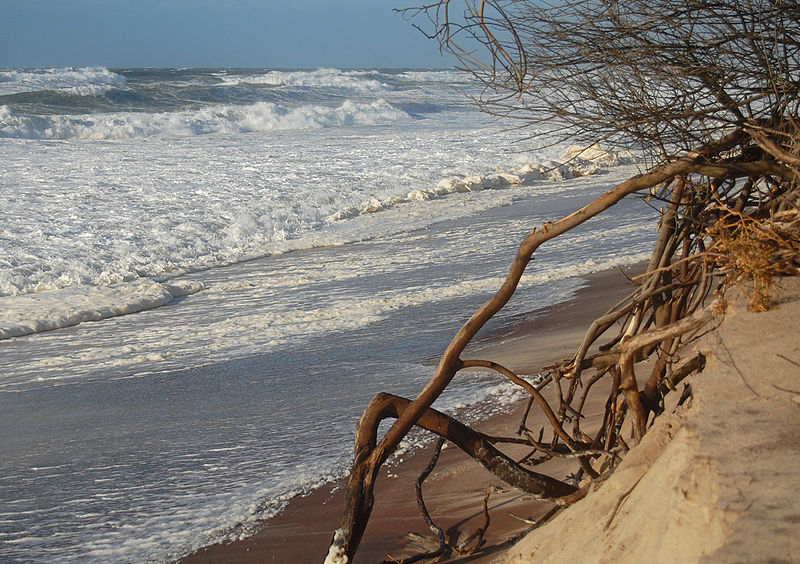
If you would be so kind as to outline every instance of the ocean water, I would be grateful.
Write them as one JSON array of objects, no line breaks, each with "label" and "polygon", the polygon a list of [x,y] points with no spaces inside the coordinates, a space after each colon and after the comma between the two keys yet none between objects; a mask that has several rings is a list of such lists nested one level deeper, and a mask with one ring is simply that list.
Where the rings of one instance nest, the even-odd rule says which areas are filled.
[{"label": "ocean water", "polygon": [[[74,68],[0,71],[0,445],[0,560],[4,562],[168,562],[210,542],[248,534],[260,519],[277,513],[290,498],[347,472],[354,426],[364,405],[379,391],[415,396],[433,372],[433,364],[456,330],[500,285],[518,244],[531,228],[570,212],[637,170],[630,157],[562,166],[555,162],[568,147],[534,148],[525,138],[530,133],[479,113],[468,99],[476,87],[458,71],[365,70],[139,69]],[[487,329],[497,331],[573,295],[588,273],[641,260],[653,244],[655,210],[633,198],[538,251],[515,298]],[[436,406],[468,418],[476,416],[489,397],[499,406],[514,399],[513,389],[489,373],[463,374]]]}]

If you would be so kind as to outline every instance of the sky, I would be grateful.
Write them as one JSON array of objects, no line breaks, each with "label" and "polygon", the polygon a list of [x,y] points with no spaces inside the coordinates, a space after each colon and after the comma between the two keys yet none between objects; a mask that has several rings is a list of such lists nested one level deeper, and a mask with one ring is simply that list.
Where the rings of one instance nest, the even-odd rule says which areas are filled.
[{"label": "sky", "polygon": [[110,68],[150,67],[367,68],[390,67],[437,68],[453,66],[454,60],[441,57],[436,42],[428,39],[393,9],[413,5],[413,0],[0,0],[0,68],[25,68],[103,66]]}]

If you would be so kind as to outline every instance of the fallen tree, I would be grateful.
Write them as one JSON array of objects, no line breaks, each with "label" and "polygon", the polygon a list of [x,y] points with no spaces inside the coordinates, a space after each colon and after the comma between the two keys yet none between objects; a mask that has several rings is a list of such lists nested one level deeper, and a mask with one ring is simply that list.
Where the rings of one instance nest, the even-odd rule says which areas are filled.
[{"label": "fallen tree", "polygon": [[[702,367],[702,358],[683,355],[684,345],[724,311],[724,288],[744,277],[757,280],[752,308],[767,308],[771,275],[797,271],[800,188],[800,56],[800,6],[795,2],[768,1],[707,3],[588,0],[544,6],[535,1],[467,1],[459,4],[446,0],[404,11],[409,15],[427,16],[427,33],[487,87],[477,104],[490,113],[535,124],[559,125],[545,131],[548,140],[576,139],[589,145],[601,141],[642,152],[649,167],[571,214],[533,229],[520,245],[503,284],[494,295],[465,322],[444,352],[430,381],[413,401],[381,393],[365,409],[356,432],[353,467],[346,486],[346,501],[326,562],[352,562],[369,519],[377,473],[412,427],[422,427],[455,444],[511,486],[564,506],[582,497],[587,491],[528,468],[556,455],[575,456],[582,477],[598,477],[593,460],[627,445],[621,430],[627,421],[636,442],[645,434],[650,416],[663,410],[663,396],[689,373]],[[461,355],[481,327],[507,304],[537,249],[635,193],[662,205],[658,236],[646,272],[636,280],[636,290],[592,323],[573,358],[555,364],[546,378],[558,393],[551,405],[534,385],[491,360],[462,360]],[[550,422],[552,438],[533,437],[524,427],[516,439],[489,438],[430,407],[461,369],[477,367],[493,371],[522,387]],[[580,428],[586,394],[602,379],[611,383],[602,424],[591,437]],[[527,444],[542,456],[514,462],[496,447],[502,440]],[[396,420],[379,440],[378,424],[388,417]],[[589,355],[602,338],[607,341]],[[641,368],[649,358],[648,374]]]}]

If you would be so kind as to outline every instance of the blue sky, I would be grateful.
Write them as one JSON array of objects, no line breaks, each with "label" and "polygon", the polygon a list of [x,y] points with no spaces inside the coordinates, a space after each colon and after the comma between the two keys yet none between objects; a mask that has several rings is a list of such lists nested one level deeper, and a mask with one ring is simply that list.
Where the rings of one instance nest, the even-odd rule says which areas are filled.
[{"label": "blue sky", "polygon": [[108,67],[307,67],[452,67],[453,60],[442,58],[434,41],[428,40],[392,9],[413,4],[412,0],[30,0],[0,0],[0,68],[86,66],[100,65]]}]

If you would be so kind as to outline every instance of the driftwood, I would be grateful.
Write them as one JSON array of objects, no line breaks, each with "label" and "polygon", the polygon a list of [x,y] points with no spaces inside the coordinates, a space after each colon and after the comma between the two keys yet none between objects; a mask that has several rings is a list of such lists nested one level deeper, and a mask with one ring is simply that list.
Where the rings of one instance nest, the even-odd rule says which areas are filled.
[{"label": "driftwood", "polygon": [[[403,559],[403,564],[409,564],[416,562],[435,558],[443,554],[447,548],[444,531],[434,522],[429,512],[425,503],[422,491],[422,486],[424,482],[434,469],[438,461],[442,449],[446,442],[444,438],[440,437],[434,448],[434,452],[428,464],[417,479],[415,486],[416,499],[418,507],[422,516],[429,528],[436,535],[437,548],[431,551],[420,553],[412,557]],[[398,561],[395,559],[383,561],[383,564],[390,564]]]},{"label": "driftwood", "polygon": [[[631,418],[634,438],[639,441],[646,431],[647,417],[664,392],[675,384],[665,384],[666,370],[683,336],[705,325],[722,310],[719,302],[699,308],[713,287],[706,256],[694,222],[688,230],[686,217],[706,216],[710,222],[721,213],[697,195],[701,192],[690,178],[695,171],[707,169],[706,159],[740,143],[742,132],[733,133],[715,146],[710,146],[620,184],[590,204],[568,216],[534,230],[523,240],[501,289],[464,324],[442,356],[434,376],[414,401],[379,393],[367,407],[356,431],[354,463],[347,485],[347,501],[329,554],[331,562],[352,560],[373,506],[373,487],[379,469],[412,427],[417,425],[451,441],[507,483],[536,497],[568,504],[580,498],[584,493],[561,481],[528,470],[496,450],[488,438],[429,407],[461,369],[481,367],[498,373],[526,390],[550,422],[554,436],[548,457],[555,455],[559,443],[576,456],[586,476],[597,476],[590,462],[601,446],[607,451],[620,439],[619,430],[626,414]],[[460,355],[477,332],[511,297],[532,255],[540,245],[588,220],[628,195],[658,186],[671,192],[648,273],[631,296],[592,324],[574,359],[552,370],[560,392],[559,405],[551,406],[535,387],[503,366],[487,360],[462,361]],[[582,371],[594,367],[602,372],[586,384],[590,386],[616,367],[619,381],[613,392],[624,398],[624,405],[609,397],[607,419],[595,438],[584,437],[578,426],[584,398],[574,399]],[[654,354],[658,355],[657,369],[647,381],[646,392],[641,391],[634,370],[634,364]],[[590,357],[586,353],[601,335],[622,321],[623,325],[612,346]],[[379,441],[376,429],[381,420],[391,417],[397,419]],[[726,168],[726,177],[733,180],[743,167]],[[571,433],[563,426],[569,418],[577,421]],[[561,394],[561,380],[571,383],[566,394]],[[776,167],[772,164],[759,168],[763,174]],[[528,443],[540,449],[542,445],[530,438]],[[728,199],[738,195],[729,190]]]},{"label": "driftwood", "polygon": [[[797,273],[800,266],[800,107],[796,32],[800,33],[800,9],[796,3],[768,2],[703,4],[644,0],[572,2],[545,7],[531,0],[508,2],[466,0],[460,21],[453,2],[443,0],[405,11],[427,16],[434,29],[429,35],[488,87],[478,104],[491,114],[555,123],[563,136],[593,142],[599,140],[626,141],[643,150],[652,163],[646,172],[632,177],[571,214],[533,229],[522,241],[499,290],[465,322],[444,351],[432,377],[414,400],[379,393],[366,407],[356,431],[353,466],[346,485],[346,501],[325,562],[352,563],[372,510],[374,484],[379,470],[413,426],[421,427],[453,443],[508,485],[562,506],[578,501],[587,490],[529,468],[555,457],[573,457],[579,466],[576,476],[591,480],[598,476],[597,458],[625,451],[646,433],[650,417],[664,410],[663,398],[691,373],[702,369],[705,359],[685,346],[724,312],[725,288],[744,280],[755,281],[752,309],[769,308],[771,276]],[[508,303],[537,249],[634,194],[661,209],[658,234],[646,272],[630,280],[637,288],[591,324],[573,357],[555,363],[543,377],[556,396],[548,401],[534,385],[493,360],[461,360],[464,349],[486,322]],[[430,407],[463,368],[484,368],[518,385],[530,395],[529,405],[516,437],[489,437]],[[581,430],[587,394],[601,381],[609,390],[599,429]],[[527,427],[528,412],[536,407],[545,415],[550,427],[534,436]],[[532,451],[517,462],[499,450],[503,443],[527,444]],[[386,418],[396,419],[379,440],[378,424]],[[475,45],[488,51],[488,63],[476,54]],[[662,83],[651,93],[654,76]],[[458,42],[463,38],[474,43],[467,48]]]}]

